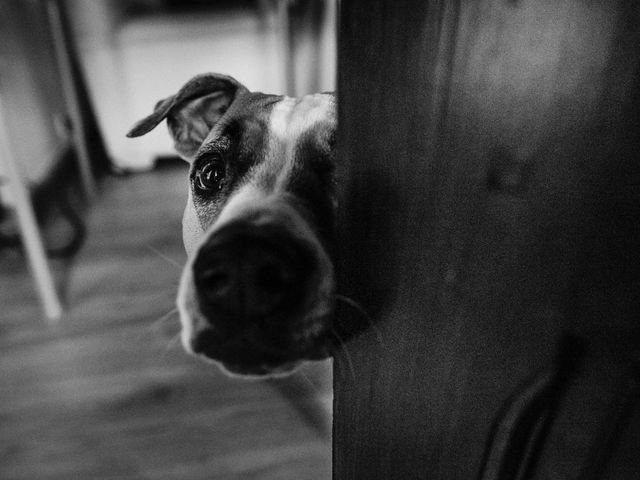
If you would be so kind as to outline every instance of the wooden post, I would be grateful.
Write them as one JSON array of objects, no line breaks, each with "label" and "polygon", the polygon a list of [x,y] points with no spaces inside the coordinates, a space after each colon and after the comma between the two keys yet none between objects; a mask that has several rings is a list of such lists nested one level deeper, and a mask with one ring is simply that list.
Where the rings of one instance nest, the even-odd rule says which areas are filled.
[{"label": "wooden post", "polygon": [[[340,318],[337,327],[350,338],[335,358],[334,476],[335,480],[454,479],[638,478],[640,330],[637,313],[640,295],[640,3],[624,1],[477,0],[350,1],[341,3],[339,58],[339,182],[341,186],[338,249],[339,292],[362,305],[370,318],[359,322]],[[356,331],[355,324],[376,325]]]}]

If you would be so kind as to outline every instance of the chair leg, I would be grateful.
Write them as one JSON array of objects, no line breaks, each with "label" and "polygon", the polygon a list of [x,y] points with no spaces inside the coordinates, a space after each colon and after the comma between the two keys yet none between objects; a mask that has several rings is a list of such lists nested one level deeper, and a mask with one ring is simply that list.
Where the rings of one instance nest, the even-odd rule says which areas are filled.
[{"label": "chair leg", "polygon": [[62,313],[62,308],[49,267],[40,233],[28,193],[23,184],[9,147],[8,139],[2,115],[2,106],[0,102],[0,158],[6,171],[9,182],[8,186],[14,199],[21,239],[24,245],[28,260],[46,317],[51,321],[58,320]]}]

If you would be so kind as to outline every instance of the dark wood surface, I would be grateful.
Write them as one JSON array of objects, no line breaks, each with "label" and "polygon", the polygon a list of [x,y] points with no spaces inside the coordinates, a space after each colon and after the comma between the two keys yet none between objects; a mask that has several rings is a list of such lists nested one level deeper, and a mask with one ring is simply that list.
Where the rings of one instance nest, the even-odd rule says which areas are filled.
[{"label": "dark wood surface", "polygon": [[339,247],[340,292],[361,303],[376,324],[352,337],[335,361],[334,479],[544,479],[640,478],[640,414],[639,410],[640,324],[638,317],[640,294],[640,121],[640,4],[627,1],[480,0],[472,3],[452,0],[404,2],[355,0],[342,3],[339,45],[339,173],[342,190]]},{"label": "dark wood surface", "polygon": [[303,479],[316,480],[330,477],[330,434],[326,429],[327,411],[323,409],[331,399],[329,364],[316,364],[286,381],[258,382],[226,378],[214,368],[185,355],[177,341],[178,319],[171,311],[183,256],[180,221],[186,195],[184,167],[121,178],[109,178],[88,217],[89,240],[77,258],[68,264],[54,263],[58,282],[69,304],[60,325],[50,326],[43,320],[24,259],[16,251],[0,250],[0,479]]}]

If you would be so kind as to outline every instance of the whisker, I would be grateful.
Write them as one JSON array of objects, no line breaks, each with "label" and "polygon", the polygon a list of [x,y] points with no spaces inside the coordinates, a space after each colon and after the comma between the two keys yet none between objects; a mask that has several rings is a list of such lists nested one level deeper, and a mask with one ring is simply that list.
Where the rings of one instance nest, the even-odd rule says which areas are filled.
[{"label": "whisker", "polygon": [[181,335],[181,332],[178,332],[170,338],[165,347],[165,353],[175,347],[177,343],[179,343]]},{"label": "whisker", "polygon": [[169,339],[166,345],[162,349],[159,353],[158,358],[159,361],[165,361],[168,354],[179,341],[181,336],[181,332],[178,332]]},{"label": "whisker", "polygon": [[356,377],[355,370],[351,356],[342,337],[340,335],[335,328],[331,328],[331,331],[338,341],[339,345],[342,350],[347,361],[347,364],[351,374],[353,381],[356,382]]},{"label": "whisker", "polygon": [[368,322],[368,324],[373,330],[378,342],[382,348],[385,348],[385,344],[383,340],[383,336],[381,331],[377,326],[372,318],[360,304],[354,300],[346,296],[339,294],[335,294],[335,299],[340,301],[354,309],[358,313]]},{"label": "whisker", "polygon": [[179,311],[176,306],[161,316],[157,319],[152,321],[152,323],[145,325],[141,325],[141,326],[136,336],[136,341],[139,341],[149,336],[149,332],[153,332],[160,326],[175,314]]},{"label": "whisker", "polygon": [[178,313],[178,308],[174,307],[158,319],[153,321],[148,327],[151,330],[153,330],[160,325],[169,319],[175,314]]},{"label": "whisker", "polygon": [[146,244],[145,247],[147,248],[151,251],[170,264],[174,266],[180,270],[184,267],[180,263],[161,252],[154,247],[149,244]]}]

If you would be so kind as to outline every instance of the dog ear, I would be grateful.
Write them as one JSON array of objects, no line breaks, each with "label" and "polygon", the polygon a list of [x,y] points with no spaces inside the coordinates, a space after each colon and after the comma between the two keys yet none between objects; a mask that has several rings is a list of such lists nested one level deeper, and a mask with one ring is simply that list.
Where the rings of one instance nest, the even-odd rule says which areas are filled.
[{"label": "dog ear", "polygon": [[153,113],[136,123],[127,134],[128,137],[136,137],[144,135],[156,127],[160,122],[166,118],[169,129],[174,141],[176,150],[187,159],[191,158],[197,151],[209,132],[239,95],[248,91],[245,87],[233,78],[225,75],[208,73],[196,76],[187,82],[176,94],[157,103]]}]

